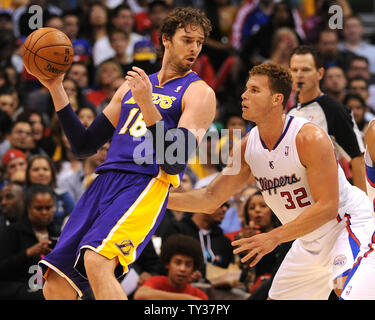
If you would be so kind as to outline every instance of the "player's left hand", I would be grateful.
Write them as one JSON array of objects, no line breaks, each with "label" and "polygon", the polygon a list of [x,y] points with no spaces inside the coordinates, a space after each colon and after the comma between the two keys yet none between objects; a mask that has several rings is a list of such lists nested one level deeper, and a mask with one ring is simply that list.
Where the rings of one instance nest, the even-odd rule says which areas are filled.
[{"label": "player's left hand", "polygon": [[275,249],[278,244],[275,238],[270,232],[258,234],[248,238],[243,238],[232,242],[232,246],[237,247],[232,253],[237,254],[245,251],[249,251],[241,260],[242,264],[243,263],[251,259],[253,259],[250,264],[250,268],[254,266],[260,261],[262,257]]},{"label": "player's left hand", "polygon": [[125,78],[128,82],[132,95],[136,102],[140,106],[149,104],[152,100],[152,85],[146,73],[140,68],[133,66],[132,70],[128,71]]}]

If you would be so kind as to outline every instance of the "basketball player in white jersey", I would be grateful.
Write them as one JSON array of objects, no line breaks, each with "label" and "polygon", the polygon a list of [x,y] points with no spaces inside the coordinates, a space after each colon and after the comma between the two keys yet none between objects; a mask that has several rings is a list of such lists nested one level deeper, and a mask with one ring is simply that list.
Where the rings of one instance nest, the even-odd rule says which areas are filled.
[{"label": "basketball player in white jersey", "polygon": [[[281,243],[295,240],[274,278],[269,294],[270,299],[328,299],[335,279],[335,292],[340,295],[338,280],[344,281],[342,297],[346,299],[375,299],[375,282],[370,280],[375,272],[373,247],[375,239],[375,228],[369,200],[364,192],[348,183],[343,172],[337,164],[332,143],[323,129],[301,118],[285,116],[283,111],[291,90],[291,74],[285,69],[270,62],[253,68],[244,93],[242,97],[243,117],[257,124],[239,144],[235,145],[233,152],[241,152],[241,157],[233,155],[233,161],[205,188],[183,193],[170,195],[168,207],[175,210],[211,213],[231,196],[247,184],[252,172],[269,207],[275,212],[283,225],[269,232],[238,240],[232,243],[236,248],[233,253],[248,252],[241,262],[252,260],[249,266],[254,266],[264,256]],[[239,173],[232,170],[240,165]]]}]

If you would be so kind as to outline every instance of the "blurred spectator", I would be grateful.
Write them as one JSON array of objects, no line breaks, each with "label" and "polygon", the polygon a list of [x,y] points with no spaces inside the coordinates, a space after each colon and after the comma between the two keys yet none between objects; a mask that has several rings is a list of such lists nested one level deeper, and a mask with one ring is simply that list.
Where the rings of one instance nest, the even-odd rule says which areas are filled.
[{"label": "blurred spectator", "polygon": [[13,24],[11,11],[5,11],[5,10],[0,12],[0,29],[4,29],[11,30],[13,33],[14,26]]},{"label": "blurred spectator", "polygon": [[190,236],[200,241],[203,254],[204,266],[199,269],[201,274],[205,279],[206,271],[206,264],[211,264],[223,268],[227,268],[230,263],[234,262],[232,247],[229,239],[224,234],[222,230],[219,226],[224,217],[225,213],[229,207],[228,203],[225,203],[212,214],[199,213],[195,213],[191,215],[186,215],[178,222],[171,224],[165,235],[163,242],[171,235],[177,233]]},{"label": "blurred spectator", "polygon": [[349,80],[348,83],[347,89],[348,93],[360,95],[363,99],[365,102],[366,108],[365,117],[366,121],[371,121],[375,116],[375,110],[374,110],[370,107],[368,103],[370,99],[369,85],[367,80],[365,78],[361,77],[354,77]]},{"label": "blurred spectator", "polygon": [[84,63],[80,62],[73,62],[69,70],[67,71],[66,76],[67,79],[70,79],[75,80],[84,95],[85,94],[90,90],[90,88],[89,71],[87,66]]},{"label": "blurred spectator", "polygon": [[64,88],[68,95],[69,99],[69,101],[73,109],[76,113],[82,108],[86,108],[86,107],[95,109],[94,105],[88,101],[88,100],[82,92],[82,91],[78,84],[75,80],[69,78],[65,78],[63,82],[63,84]]},{"label": "blurred spectator", "polygon": [[53,191],[55,203],[55,210],[53,220],[56,225],[61,228],[64,219],[70,214],[74,207],[75,203],[73,198],[71,194],[67,191],[56,187],[56,174],[51,160],[48,156],[38,155],[34,155],[29,161],[26,173],[26,185],[29,189],[32,185],[39,184],[49,186]]},{"label": "blurred spectator", "polygon": [[[113,29],[117,29],[121,30],[125,33],[127,40],[127,45],[125,49],[125,55],[127,58],[127,63],[131,63],[133,61],[134,47],[135,43],[139,41],[143,40],[143,36],[134,32],[135,22],[134,17],[134,13],[127,4],[121,4],[113,9],[111,22]],[[113,49],[111,49],[112,58],[115,55]]]},{"label": "blurred spectator", "polygon": [[291,52],[299,45],[298,39],[295,33],[292,29],[283,27],[277,30],[274,34],[272,38],[272,43],[269,61],[283,66],[287,69],[289,66],[289,60]]},{"label": "blurred spectator", "polygon": [[110,90],[106,99],[102,101],[96,109],[97,109],[97,114],[98,114],[104,110],[104,109],[108,104],[111,100],[116,91],[120,88],[120,86],[124,83],[125,79],[121,77],[119,77],[113,81],[110,86]]},{"label": "blurred spectator", "polygon": [[8,65],[13,65],[19,74],[23,69],[23,61],[21,57],[14,52],[17,48],[17,39],[12,31],[5,29],[0,29],[0,67],[3,68]]},{"label": "blurred spectator", "polygon": [[25,208],[25,199],[23,187],[18,184],[14,183],[7,183],[4,187],[0,189],[0,234],[3,233],[5,228],[19,220],[24,214]]},{"label": "blurred spectator", "polygon": [[96,108],[106,99],[107,99],[112,90],[112,83],[118,78],[123,78],[123,72],[121,66],[118,62],[111,60],[107,60],[100,64],[97,70],[96,79],[97,89],[89,92],[86,95],[87,100],[92,103]]},{"label": "blurred spectator", "polygon": [[1,110],[0,111],[0,158],[2,158],[5,153],[9,150],[10,146],[10,142],[7,138],[7,137],[11,130],[13,123],[12,125],[12,120],[7,113]]},{"label": "blurred spectator", "polygon": [[134,295],[134,300],[208,300],[207,295],[199,289],[189,284],[190,278],[194,271],[198,269],[202,263],[202,253],[199,242],[195,239],[184,235],[178,234],[170,237],[163,244],[161,251],[161,259],[168,272],[168,276],[159,275],[153,276],[147,279],[141,287],[137,289]]},{"label": "blurred spectator", "polygon": [[33,147],[32,131],[32,127],[30,122],[25,120],[16,120],[13,124],[10,134],[8,137],[8,139],[10,143],[10,148],[12,148],[19,149],[25,153],[27,157],[31,154],[31,150]]},{"label": "blurred spectator", "polygon": [[[258,64],[266,60],[271,58],[271,56],[277,54],[282,55],[282,50],[289,49],[285,54],[290,54],[290,49],[301,43],[304,38],[304,34],[298,24],[298,18],[297,14],[293,13],[292,9],[287,1],[281,1],[274,4],[271,16],[265,24],[260,27],[257,31],[252,34],[244,44],[242,52],[242,56],[247,67],[246,70],[251,68],[254,64]],[[276,34],[281,29],[285,30],[286,27],[289,32],[284,31],[276,38]],[[284,63],[285,58],[283,60]]]},{"label": "blurred spectator", "polygon": [[160,47],[160,41],[159,43],[160,31],[163,20],[167,17],[170,9],[170,7],[165,1],[161,0],[155,0],[148,3],[148,16],[150,20],[150,27],[144,30],[145,34],[149,36],[150,40],[155,47],[159,53]]},{"label": "blurred spectator", "polygon": [[66,176],[76,172],[80,170],[82,165],[81,160],[74,156],[71,150],[70,144],[66,136],[61,127],[56,115],[54,115],[51,125],[51,136],[56,144],[56,147],[52,159],[54,166],[56,169],[56,175],[57,185]]},{"label": "blurred spectator", "polygon": [[62,17],[59,15],[58,15],[52,14],[54,15],[50,15],[47,20],[44,21],[44,27],[49,27],[57,29],[64,32],[64,23]]},{"label": "blurred spectator", "polygon": [[125,75],[127,71],[131,69],[130,66],[130,61],[131,61],[130,57],[128,57],[126,53],[126,49],[128,45],[128,41],[129,41],[127,34],[123,31],[119,29],[115,29],[109,32],[109,38],[111,46],[115,53],[113,60],[117,62],[121,65],[123,72]]},{"label": "blurred spectator", "polygon": [[[242,229],[235,237],[236,240],[244,237],[250,237],[256,234],[268,232],[281,224],[270,208],[266,204],[260,191],[257,191],[248,198],[241,214],[242,225]],[[240,281],[244,283],[246,289],[249,293],[253,293],[259,286],[263,280],[270,278],[276,261],[276,257],[278,253],[278,247],[276,249],[264,256],[258,264],[250,269],[249,265],[249,261],[241,265],[242,272]]]},{"label": "blurred spectator", "polygon": [[8,87],[9,88],[4,88],[0,89],[0,110],[2,110],[6,112],[13,120],[15,120],[19,112],[18,107],[19,107],[17,99],[15,97],[14,93],[18,94],[17,93],[14,88]]},{"label": "blurred spectator", "polygon": [[224,64],[226,59],[232,54],[232,46],[230,40],[232,31],[232,27],[237,9],[237,7],[231,4],[229,0],[216,0],[212,1],[207,1],[204,6],[204,10],[207,16],[210,20],[212,24],[212,30],[202,49],[202,54],[208,55],[210,61],[216,73],[219,71],[220,67]]},{"label": "blurred spectator", "polygon": [[344,39],[339,45],[340,50],[347,50],[351,51],[360,56],[364,56],[368,59],[369,63],[369,69],[372,74],[375,74],[375,46],[370,43],[364,39],[364,30],[362,21],[359,17],[355,15],[351,15],[344,19],[344,27],[342,32]]},{"label": "blurred spectator", "polygon": [[21,185],[25,185],[26,178],[27,158],[25,153],[20,150],[16,149],[10,149],[2,158],[2,164],[4,168],[4,182],[12,182],[17,183]]},{"label": "blurred spectator", "polygon": [[223,229],[224,234],[233,242],[235,237],[241,230],[243,225],[243,213],[245,205],[250,196],[254,194],[258,190],[255,184],[255,180],[248,185],[237,193],[228,201],[231,205],[227,211],[224,218],[219,226]]},{"label": "blurred spectator", "polygon": [[342,102],[344,97],[346,93],[347,80],[344,71],[341,67],[337,66],[331,66],[326,69],[322,82],[322,87],[325,93],[326,93],[337,101]]},{"label": "blurred spectator", "polygon": [[17,120],[24,120],[30,122],[32,127],[32,137],[34,144],[32,154],[46,154],[52,158],[54,151],[56,147],[56,144],[51,137],[45,121],[43,115],[39,112],[35,110],[29,109],[25,109],[22,113],[18,115]]},{"label": "blurred spectator", "polygon": [[316,47],[322,56],[324,69],[332,66],[338,66],[342,68],[345,72],[351,60],[355,54],[348,50],[339,50],[339,37],[337,31],[332,29],[325,29],[320,32],[318,41]]},{"label": "blurred spectator", "polygon": [[64,25],[63,26],[63,30],[70,39],[71,40],[74,52],[74,56],[73,61],[78,62],[82,62],[88,65],[91,63],[91,50],[92,50],[90,42],[86,39],[81,36],[81,22],[78,10],[70,10],[64,12],[62,16],[63,21]]},{"label": "blurred spectator", "polygon": [[97,166],[104,162],[106,158],[110,143],[108,142],[101,147],[100,147],[96,154],[84,159],[81,168],[76,172],[72,172],[62,177],[58,182],[58,187],[69,191],[73,197],[75,202],[77,202],[84,192],[89,186],[92,182],[97,176],[95,172]]},{"label": "blurred spectator", "polygon": [[133,62],[129,67],[136,66],[144,70],[146,74],[152,74],[158,71],[161,67],[160,62],[157,55],[156,48],[150,41],[146,40],[142,40],[134,44],[134,51]]},{"label": "blurred spectator", "polygon": [[[39,261],[43,256],[51,251],[56,243],[59,233],[58,228],[53,224],[54,207],[55,205],[52,191],[49,187],[37,185],[29,189],[26,198],[27,215],[5,229],[0,235],[0,240],[4,245],[0,246],[0,298],[5,299],[28,300],[44,300],[41,288],[42,275],[37,273],[38,269],[37,265]],[[32,276],[36,277],[40,281],[39,286],[32,280]]]},{"label": "blurred spectator", "polygon": [[362,138],[364,138],[364,135],[367,129],[369,122],[370,121],[366,120],[365,115],[367,108],[365,101],[360,95],[356,94],[348,94],[344,97],[343,102],[343,104],[352,110],[352,113],[355,121],[361,133]]},{"label": "blurred spectator", "polygon": [[237,50],[242,50],[244,45],[253,34],[258,31],[260,27],[268,22],[273,10],[274,2],[273,0],[244,0],[241,5],[237,12],[234,22],[232,26],[232,46]]},{"label": "blurred spectator", "polygon": [[6,70],[9,65],[7,65],[3,67],[0,67],[0,88],[7,88],[12,86],[12,83]]},{"label": "blurred spectator", "polygon": [[104,61],[112,57],[113,57],[113,50],[110,45],[109,41],[108,34],[110,23],[109,16],[109,12],[106,6],[100,1],[93,1],[90,5],[89,9],[86,14],[86,21],[84,21],[84,25],[86,29],[84,35],[90,42],[92,46],[92,59],[94,67],[98,66]]},{"label": "blurred spectator", "polygon": [[369,85],[368,88],[369,96],[366,101],[367,105],[371,108],[374,113],[375,111],[375,78],[371,76],[369,69],[369,63],[367,58],[362,56],[354,56],[351,60],[348,68],[346,73],[349,81],[353,78],[362,77],[367,80]]},{"label": "blurred spectator", "polygon": [[95,118],[97,114],[95,109],[93,107],[87,106],[81,106],[77,111],[77,115],[79,119],[85,128],[86,129],[89,127]]}]

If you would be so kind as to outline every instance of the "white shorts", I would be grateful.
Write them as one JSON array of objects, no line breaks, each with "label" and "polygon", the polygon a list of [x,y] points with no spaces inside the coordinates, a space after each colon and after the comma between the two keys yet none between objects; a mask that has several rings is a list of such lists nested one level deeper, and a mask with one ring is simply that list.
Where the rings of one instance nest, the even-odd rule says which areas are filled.
[{"label": "white shorts", "polygon": [[340,299],[343,300],[375,300],[375,282],[374,278],[375,272],[375,231],[374,224],[369,223],[363,233],[372,235],[368,242],[363,242],[359,253],[354,264],[348,274],[348,277],[345,283]]},{"label": "white shorts", "polygon": [[343,222],[339,222],[335,228],[322,237],[314,241],[304,241],[300,239],[296,239],[289,250],[276,274],[269,292],[269,298],[277,300],[327,300],[332,290],[332,263],[332,253],[337,237],[344,228]]}]

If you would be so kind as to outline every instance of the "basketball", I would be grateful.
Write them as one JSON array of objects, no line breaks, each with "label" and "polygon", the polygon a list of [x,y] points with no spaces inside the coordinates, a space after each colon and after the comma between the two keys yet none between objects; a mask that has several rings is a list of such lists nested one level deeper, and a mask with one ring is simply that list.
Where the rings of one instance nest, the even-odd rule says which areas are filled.
[{"label": "basketball", "polygon": [[68,36],[61,31],[55,28],[45,27],[34,31],[25,40],[22,50],[22,55],[26,71],[41,79],[41,80],[52,79],[66,72],[70,67],[72,63],[74,54],[72,44]]}]

